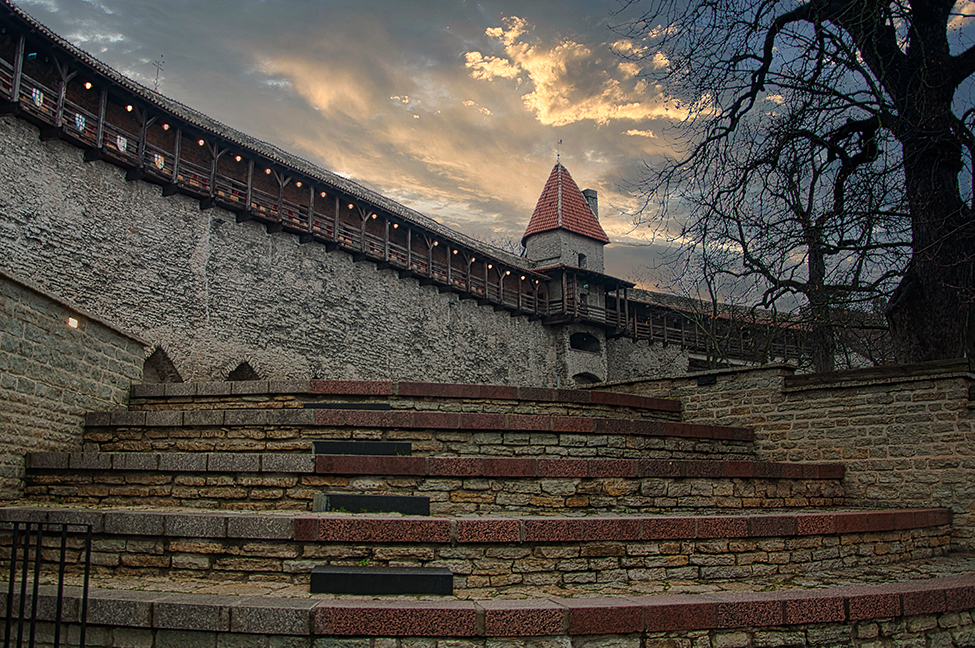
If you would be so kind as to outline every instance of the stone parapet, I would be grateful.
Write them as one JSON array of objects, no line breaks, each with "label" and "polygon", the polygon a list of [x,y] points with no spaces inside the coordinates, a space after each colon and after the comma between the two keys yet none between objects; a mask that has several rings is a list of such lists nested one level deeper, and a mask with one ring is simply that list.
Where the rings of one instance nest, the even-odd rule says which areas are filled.
[{"label": "stone parapet", "polygon": [[114,409],[126,403],[130,383],[141,378],[145,354],[145,343],[121,331],[113,325],[96,318],[25,281],[0,270],[0,403],[0,447],[0,499],[14,499],[22,492],[24,472],[23,456],[32,451],[80,449],[85,411]]},{"label": "stone parapet", "polygon": [[619,384],[614,387],[622,392],[681,400],[684,421],[706,424],[748,426],[754,430],[756,458],[773,461],[840,462],[848,468],[844,486],[849,502],[865,505],[950,506],[955,514],[954,542],[959,550],[975,550],[975,488],[972,477],[975,429],[975,374],[968,360],[873,368],[827,374],[796,376],[791,368],[782,366],[719,372],[700,376]]}]

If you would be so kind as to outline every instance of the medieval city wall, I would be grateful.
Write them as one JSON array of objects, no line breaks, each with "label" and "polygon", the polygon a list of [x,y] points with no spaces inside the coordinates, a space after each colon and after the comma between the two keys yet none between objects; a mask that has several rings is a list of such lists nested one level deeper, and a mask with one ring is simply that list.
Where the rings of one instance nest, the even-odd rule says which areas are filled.
[{"label": "medieval city wall", "polygon": [[[75,307],[47,297],[24,281],[0,272],[0,433],[0,499],[14,496],[22,486],[25,453],[81,449],[84,412],[117,409],[127,402],[130,384],[141,378],[145,352],[144,343],[119,331],[115,327],[83,314]],[[76,327],[69,326],[70,317]]]},{"label": "medieval city wall", "polygon": [[754,427],[757,457],[770,461],[843,463],[848,467],[844,487],[849,505],[910,507],[921,506],[949,506],[954,513],[954,548],[969,551],[975,548],[975,434],[975,373],[967,360],[916,365],[882,367],[825,374],[795,375],[793,368],[784,365],[742,370],[731,370],[671,379],[638,382],[615,386],[614,390],[682,400],[682,419],[686,422]]},{"label": "medieval city wall", "polygon": [[162,197],[160,187],[140,181],[126,182],[123,170],[103,162],[83,163],[81,151],[61,141],[40,142],[36,128],[14,117],[0,118],[0,256],[2,268],[31,277],[42,288],[119,324],[127,331],[164,348],[185,380],[221,379],[244,360],[265,378],[390,379],[552,386],[568,382],[559,330],[429,287],[341,252],[329,253],[318,243],[300,244],[296,236],[282,232],[271,234],[254,222],[236,224],[234,215],[218,208],[201,211],[197,201],[180,195]]}]

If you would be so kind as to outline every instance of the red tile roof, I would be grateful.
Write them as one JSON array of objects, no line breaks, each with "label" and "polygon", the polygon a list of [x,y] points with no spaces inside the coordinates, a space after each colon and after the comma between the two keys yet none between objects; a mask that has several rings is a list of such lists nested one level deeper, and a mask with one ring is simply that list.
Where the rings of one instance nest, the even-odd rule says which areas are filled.
[{"label": "red tile roof", "polygon": [[587,201],[565,167],[558,162],[553,169],[540,197],[521,242],[535,234],[557,229],[562,229],[609,244],[609,239],[591,210]]}]

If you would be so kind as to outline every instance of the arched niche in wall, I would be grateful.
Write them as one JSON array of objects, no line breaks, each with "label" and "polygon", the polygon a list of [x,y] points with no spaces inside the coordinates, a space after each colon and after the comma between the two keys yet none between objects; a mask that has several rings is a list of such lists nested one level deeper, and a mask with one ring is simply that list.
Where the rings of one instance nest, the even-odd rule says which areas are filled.
[{"label": "arched niche in wall", "polygon": [[145,361],[143,371],[143,383],[179,383],[184,382],[182,377],[169,356],[162,347],[156,347]]},{"label": "arched niche in wall", "polygon": [[572,349],[594,353],[599,353],[601,349],[599,339],[589,333],[581,332],[577,332],[570,335],[570,346]]},{"label": "arched niche in wall", "polygon": [[242,381],[261,380],[262,378],[251,366],[247,361],[243,361],[233,370],[227,375],[227,381],[235,382]]},{"label": "arched niche in wall", "polygon": [[585,372],[583,373],[575,374],[572,378],[577,385],[595,384],[601,382],[599,378],[591,373]]}]

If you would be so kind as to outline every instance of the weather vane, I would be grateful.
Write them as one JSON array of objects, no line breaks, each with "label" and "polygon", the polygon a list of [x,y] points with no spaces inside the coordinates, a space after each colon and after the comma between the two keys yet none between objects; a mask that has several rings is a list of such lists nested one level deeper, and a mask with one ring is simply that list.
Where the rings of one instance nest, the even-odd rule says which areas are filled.
[{"label": "weather vane", "polygon": [[156,68],[156,72],[154,84],[154,91],[158,92],[159,88],[160,74],[164,69],[164,54],[161,54],[159,59],[152,62],[152,65]]},{"label": "weather vane", "polygon": [[561,161],[560,160],[561,152],[562,139],[559,139],[558,143],[557,152],[557,162]]}]

